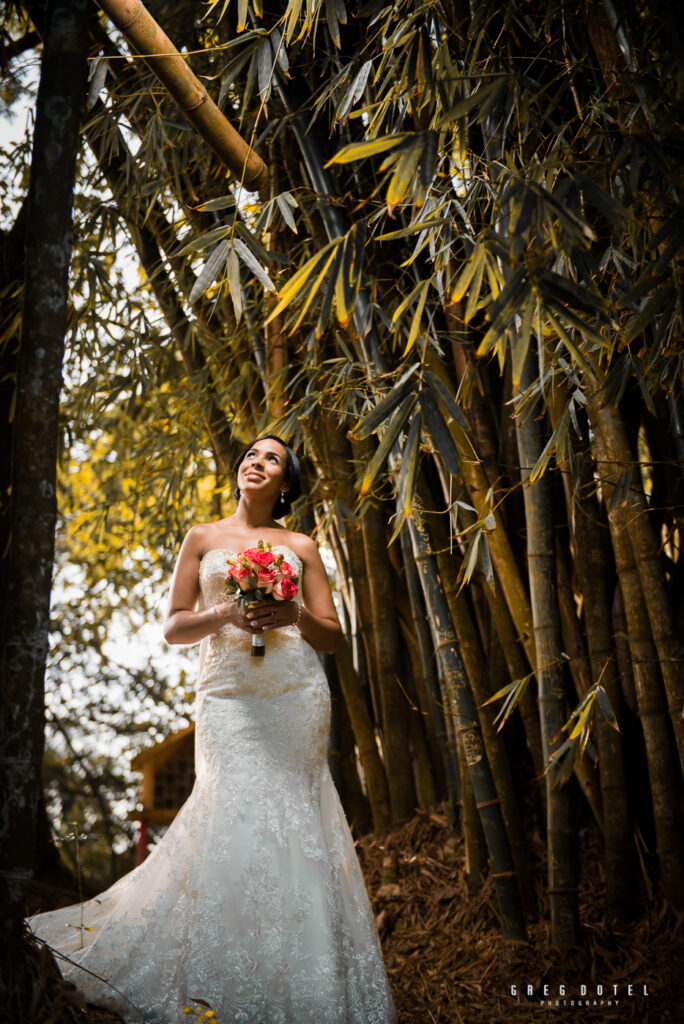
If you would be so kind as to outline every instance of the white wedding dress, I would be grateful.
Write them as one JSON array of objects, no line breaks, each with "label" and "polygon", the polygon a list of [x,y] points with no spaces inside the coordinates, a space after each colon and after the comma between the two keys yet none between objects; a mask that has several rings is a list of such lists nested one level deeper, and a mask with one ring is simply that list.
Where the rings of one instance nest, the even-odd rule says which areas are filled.
[{"label": "white wedding dress", "polygon": [[[35,934],[70,959],[59,967],[91,1003],[116,1011],[129,1024],[180,1024],[191,1019],[182,1012],[200,998],[214,1009],[218,1024],[391,1024],[397,1019],[355,847],[327,766],[330,692],[316,653],[293,626],[266,632],[266,657],[250,657],[251,635],[230,625],[202,641],[196,701],[196,780],[191,795],[145,862],[96,898],[82,904],[35,916],[29,921]],[[200,564],[200,588],[204,608],[222,600],[228,550],[211,550]],[[298,571],[302,564],[293,552],[279,546]]]}]

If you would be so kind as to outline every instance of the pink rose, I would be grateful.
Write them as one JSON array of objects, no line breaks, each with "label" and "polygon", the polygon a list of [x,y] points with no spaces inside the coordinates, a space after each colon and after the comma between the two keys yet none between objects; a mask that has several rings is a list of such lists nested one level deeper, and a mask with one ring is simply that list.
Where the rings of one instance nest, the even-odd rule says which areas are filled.
[{"label": "pink rose", "polygon": [[298,591],[297,587],[290,579],[282,579],[273,587],[272,596],[279,600],[290,600],[294,598]]},{"label": "pink rose", "polygon": [[281,574],[284,578],[289,579],[296,575],[294,568],[287,562],[283,561],[279,566],[279,570]]},{"label": "pink rose", "polygon": [[275,557],[271,551],[260,551],[254,547],[246,550],[243,554],[247,556],[256,566],[267,567],[275,560]]},{"label": "pink rose", "polygon": [[272,588],[275,578],[275,574],[273,570],[267,569],[260,569],[257,574],[257,587],[265,589],[269,592]]},{"label": "pink rose", "polygon": [[251,575],[250,570],[241,565],[235,565],[231,572],[232,577],[238,584],[241,590],[245,591],[249,589],[249,579]]}]

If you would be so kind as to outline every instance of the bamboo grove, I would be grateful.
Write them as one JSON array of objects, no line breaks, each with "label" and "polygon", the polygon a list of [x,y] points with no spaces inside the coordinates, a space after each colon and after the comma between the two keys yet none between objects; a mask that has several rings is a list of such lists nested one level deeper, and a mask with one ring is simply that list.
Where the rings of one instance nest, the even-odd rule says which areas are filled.
[{"label": "bamboo grove", "polygon": [[[682,529],[684,428],[682,404],[682,32],[668,3],[454,0],[345,5],[344,0],[217,0],[202,6],[169,0],[146,5],[266,171],[251,194],[186,122],[156,78],[102,14],[90,18],[90,78],[78,178],[63,413],[66,430],[90,450],[104,436],[114,455],[93,467],[91,529],[128,530],[167,560],[194,511],[199,479],[215,474],[212,512],[229,510],[229,470],[242,442],[264,430],[278,432],[305,456],[306,486],[292,525],[315,532],[334,557],[347,644],[327,667],[336,706],[333,749],[338,786],[356,830],[383,828],[445,798],[465,839],[470,883],[492,877],[504,938],[521,939],[535,913],[528,838],[535,828],[546,836],[548,907],[555,944],[578,943],[579,831],[588,824],[603,835],[607,912],[617,924],[629,920],[655,885],[675,908],[684,905],[684,850],[681,807],[684,724]],[[115,476],[122,464],[139,483],[121,494]],[[14,21],[34,32],[36,10],[19,8]],[[2,313],[6,364],[16,320]],[[63,508],[75,513],[79,497],[62,481]],[[121,258],[140,266],[139,287],[121,270]],[[102,554],[102,572],[117,572]]]}]

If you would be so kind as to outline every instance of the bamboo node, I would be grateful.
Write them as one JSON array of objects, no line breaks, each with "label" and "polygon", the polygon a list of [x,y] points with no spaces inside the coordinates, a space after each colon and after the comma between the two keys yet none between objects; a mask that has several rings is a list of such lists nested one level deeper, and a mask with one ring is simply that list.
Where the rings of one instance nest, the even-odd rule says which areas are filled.
[{"label": "bamboo node", "polygon": [[448,644],[454,644],[458,646],[457,638],[455,634],[451,634],[451,635],[434,646],[434,652],[436,653],[444,646]]},{"label": "bamboo node", "polygon": [[195,110],[203,104],[207,100],[208,96],[206,89],[203,87],[201,87],[201,92],[199,100],[189,105],[183,105],[182,110],[187,113]]},{"label": "bamboo node", "polygon": [[123,32],[138,19],[144,10],[144,6],[141,0],[139,1],[135,9],[135,13],[125,22],[118,22],[119,29]]},{"label": "bamboo node", "polygon": [[493,799],[475,803],[478,810],[485,807],[496,805],[500,802],[498,798]]}]

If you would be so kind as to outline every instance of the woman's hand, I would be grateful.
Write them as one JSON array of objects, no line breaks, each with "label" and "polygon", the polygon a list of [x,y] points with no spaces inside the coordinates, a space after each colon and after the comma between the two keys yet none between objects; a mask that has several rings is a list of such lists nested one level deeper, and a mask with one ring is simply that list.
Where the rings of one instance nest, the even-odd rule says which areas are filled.
[{"label": "woman's hand", "polygon": [[234,619],[232,623],[254,634],[260,634],[268,630],[275,629],[294,624],[299,616],[295,601],[278,601],[271,599],[266,599],[255,604],[236,609],[237,613],[244,622]]}]

